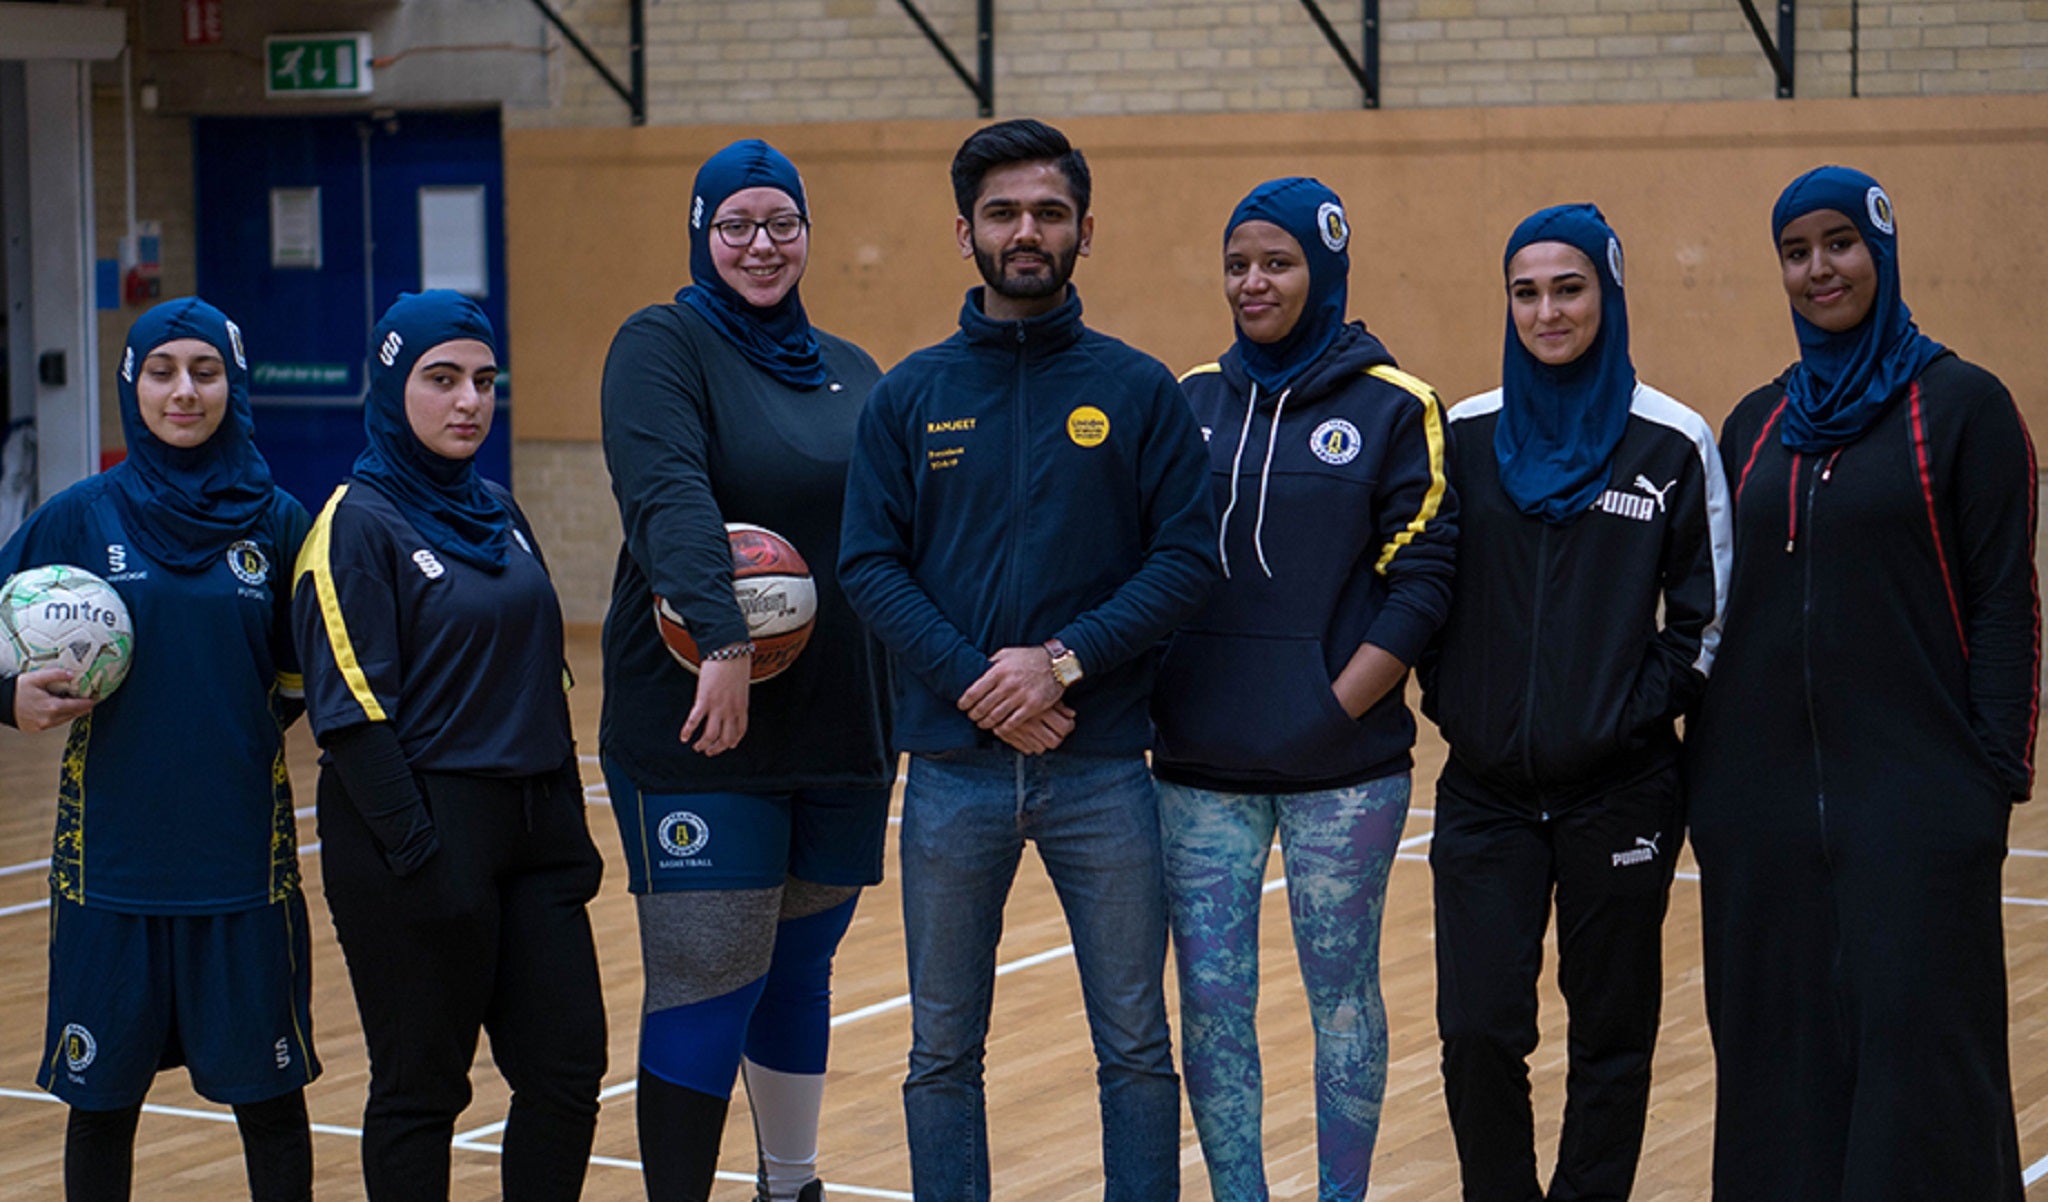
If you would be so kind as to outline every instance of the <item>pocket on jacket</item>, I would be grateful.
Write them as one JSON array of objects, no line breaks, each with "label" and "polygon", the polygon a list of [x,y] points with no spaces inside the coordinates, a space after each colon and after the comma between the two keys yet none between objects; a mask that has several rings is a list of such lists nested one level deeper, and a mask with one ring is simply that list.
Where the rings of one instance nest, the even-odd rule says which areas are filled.
[{"label": "pocket on jacket", "polygon": [[1161,757],[1168,761],[1235,774],[1265,774],[1277,777],[1311,779],[1342,773],[1363,753],[1357,725],[1335,699],[1320,642],[1310,638],[1267,637],[1182,631],[1170,643],[1155,686],[1154,711]]}]

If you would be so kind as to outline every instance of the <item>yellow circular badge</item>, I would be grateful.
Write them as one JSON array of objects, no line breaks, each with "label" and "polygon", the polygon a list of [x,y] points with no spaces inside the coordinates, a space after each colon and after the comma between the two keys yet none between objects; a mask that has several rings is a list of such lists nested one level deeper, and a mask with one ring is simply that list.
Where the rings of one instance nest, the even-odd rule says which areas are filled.
[{"label": "yellow circular badge", "polygon": [[1107,439],[1109,431],[1109,420],[1106,414],[1093,406],[1080,406],[1072,411],[1067,420],[1067,432],[1071,440],[1081,447],[1090,448],[1101,445]]}]

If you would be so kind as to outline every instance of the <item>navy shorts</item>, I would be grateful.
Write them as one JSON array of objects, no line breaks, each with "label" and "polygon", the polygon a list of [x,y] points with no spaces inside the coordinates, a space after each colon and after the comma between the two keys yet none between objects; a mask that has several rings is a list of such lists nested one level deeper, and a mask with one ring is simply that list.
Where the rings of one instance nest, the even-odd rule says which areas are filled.
[{"label": "navy shorts", "polygon": [[76,1107],[91,1110],[123,1109],[142,1102],[157,1071],[185,1064],[198,1094],[227,1105],[264,1101],[305,1086],[321,1071],[311,1043],[309,944],[306,903],[297,892],[287,901],[239,912],[216,915],[136,915],[86,907],[62,898],[53,899],[46,1048],[37,1084]]},{"label": "navy shorts", "polygon": [[767,888],[780,885],[790,876],[823,885],[862,886],[880,883],[891,790],[888,786],[844,789],[808,789],[776,794],[644,792],[609,759],[603,764],[613,812],[620,828],[633,893]]}]

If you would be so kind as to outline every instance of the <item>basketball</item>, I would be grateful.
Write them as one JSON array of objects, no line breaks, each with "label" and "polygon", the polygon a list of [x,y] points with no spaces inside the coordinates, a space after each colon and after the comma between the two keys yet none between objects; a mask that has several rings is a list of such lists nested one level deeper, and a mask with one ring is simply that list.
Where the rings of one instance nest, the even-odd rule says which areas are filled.
[{"label": "basketball", "polygon": [[[735,598],[745,618],[754,649],[750,679],[756,683],[769,680],[786,670],[806,646],[816,621],[816,589],[808,565],[799,552],[782,536],[762,527],[741,523],[726,523],[733,567]],[[654,616],[662,641],[678,663],[693,674],[698,673],[701,653],[681,618],[664,598],[655,597]]]},{"label": "basketball", "polygon": [[122,682],[128,671],[133,644],[133,627],[124,603],[112,586],[91,572],[64,564],[29,568],[8,579],[0,589],[0,674],[15,675],[52,666],[70,670],[74,678],[69,685],[50,689],[53,693],[92,699],[104,698]]}]

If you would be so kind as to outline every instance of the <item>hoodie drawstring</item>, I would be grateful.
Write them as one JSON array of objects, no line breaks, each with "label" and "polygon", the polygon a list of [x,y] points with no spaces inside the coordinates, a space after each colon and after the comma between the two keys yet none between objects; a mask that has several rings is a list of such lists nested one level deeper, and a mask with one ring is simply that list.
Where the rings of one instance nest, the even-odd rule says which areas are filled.
[{"label": "hoodie drawstring", "polygon": [[1262,530],[1270,477],[1270,468],[1277,439],[1277,433],[1285,403],[1291,393],[1291,388],[1282,392],[1278,400],[1270,422],[1268,445],[1261,473],[1261,484],[1255,520],[1254,535],[1254,547],[1262,570],[1269,580],[1273,575],[1263,555]]},{"label": "hoodie drawstring", "polygon": [[1247,440],[1252,417],[1258,395],[1258,385],[1253,382],[1247,404],[1246,414],[1233,459],[1230,476],[1230,494],[1228,503],[1219,520],[1218,549],[1223,575],[1227,580],[1231,576],[1226,544],[1228,522],[1238,500],[1238,480],[1242,454]]},{"label": "hoodie drawstring", "polygon": [[[1219,520],[1218,551],[1224,577],[1228,579],[1231,575],[1226,545],[1229,520],[1238,502],[1241,464],[1259,394],[1259,386],[1253,382],[1248,398],[1246,413],[1231,466],[1229,500]],[[1263,555],[1262,531],[1270,478],[1270,468],[1277,440],[1277,429],[1285,403],[1292,390],[1287,388],[1279,395],[1269,429],[1269,437],[1261,472],[1261,486],[1255,513],[1254,547],[1262,570],[1269,580],[1273,575]]]}]

